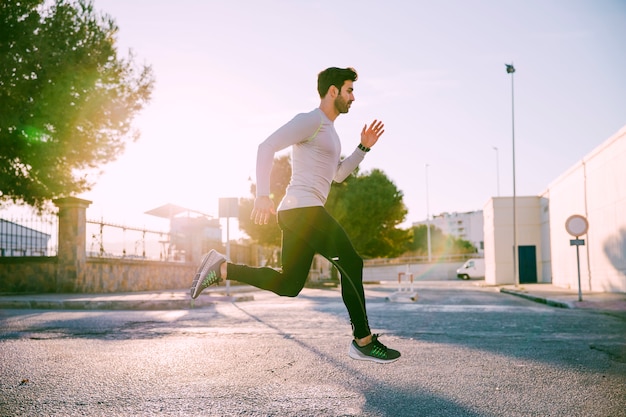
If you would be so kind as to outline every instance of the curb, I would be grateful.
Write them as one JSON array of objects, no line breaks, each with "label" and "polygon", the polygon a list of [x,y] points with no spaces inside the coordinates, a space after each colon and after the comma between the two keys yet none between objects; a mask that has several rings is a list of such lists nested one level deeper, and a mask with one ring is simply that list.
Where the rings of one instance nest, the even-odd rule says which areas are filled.
[{"label": "curb", "polygon": [[572,303],[555,300],[544,297],[537,296],[526,293],[521,291],[508,289],[506,288],[501,288],[499,292],[521,297],[532,301],[554,307],[571,309],[575,307]]},{"label": "curb", "polygon": [[202,308],[214,305],[221,302],[231,302],[253,301],[254,295],[241,295],[239,296],[207,296],[199,298],[195,300],[188,299],[174,300],[70,300],[4,300],[0,301],[0,309],[47,309],[70,310],[173,310]]}]

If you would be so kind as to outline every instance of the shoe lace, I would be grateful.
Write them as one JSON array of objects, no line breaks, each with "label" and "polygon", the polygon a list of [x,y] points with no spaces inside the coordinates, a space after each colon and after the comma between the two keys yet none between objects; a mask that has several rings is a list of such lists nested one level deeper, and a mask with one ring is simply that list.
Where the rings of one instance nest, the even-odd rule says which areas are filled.
[{"label": "shoe lace", "polygon": [[202,286],[206,288],[217,282],[220,279],[215,271],[209,271],[207,275],[202,282]]},{"label": "shoe lace", "polygon": [[370,350],[371,355],[381,358],[385,358],[387,355],[388,348],[378,340],[379,335],[378,334],[374,334],[373,336],[372,334],[372,345],[371,352]]}]

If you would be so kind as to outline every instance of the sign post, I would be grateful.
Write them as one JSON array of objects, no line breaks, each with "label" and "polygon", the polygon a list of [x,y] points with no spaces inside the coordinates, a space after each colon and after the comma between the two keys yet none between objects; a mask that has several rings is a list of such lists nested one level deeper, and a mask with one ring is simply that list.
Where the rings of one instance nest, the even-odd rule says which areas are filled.
[{"label": "sign post", "polygon": [[577,263],[578,277],[578,301],[582,301],[581,281],[580,274],[580,270],[579,247],[585,245],[585,239],[579,239],[579,237],[587,233],[588,227],[588,223],[587,219],[583,216],[579,215],[571,215],[566,221],[565,225],[567,232],[571,235],[575,237],[575,239],[570,240],[570,246],[576,246]]},{"label": "sign post", "polygon": [[[239,209],[239,203],[238,198],[219,198],[219,218],[227,218],[226,239],[226,257],[230,262],[230,217],[238,217]],[[226,295],[229,296],[230,294],[230,280],[226,279]]]}]

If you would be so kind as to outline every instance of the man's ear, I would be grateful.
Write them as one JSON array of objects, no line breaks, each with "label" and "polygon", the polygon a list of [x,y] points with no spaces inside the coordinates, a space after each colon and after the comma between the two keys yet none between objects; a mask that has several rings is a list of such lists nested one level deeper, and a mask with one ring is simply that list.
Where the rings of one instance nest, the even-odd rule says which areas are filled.
[{"label": "man's ear", "polygon": [[336,86],[332,85],[331,85],[329,89],[329,93],[330,93],[332,98],[336,98],[339,94],[340,92],[338,88]]}]

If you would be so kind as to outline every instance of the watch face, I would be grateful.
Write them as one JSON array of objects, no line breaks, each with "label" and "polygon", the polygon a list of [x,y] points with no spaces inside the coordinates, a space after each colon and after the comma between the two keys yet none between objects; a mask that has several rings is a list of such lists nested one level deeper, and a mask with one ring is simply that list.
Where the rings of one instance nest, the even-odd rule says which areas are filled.
[{"label": "watch face", "polygon": [[568,233],[573,236],[577,237],[586,234],[588,227],[588,223],[585,217],[580,215],[571,215],[566,221],[565,227]]}]

